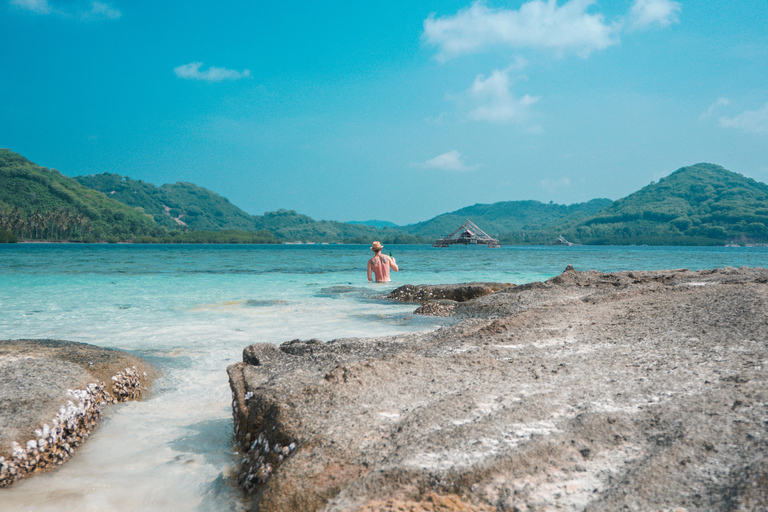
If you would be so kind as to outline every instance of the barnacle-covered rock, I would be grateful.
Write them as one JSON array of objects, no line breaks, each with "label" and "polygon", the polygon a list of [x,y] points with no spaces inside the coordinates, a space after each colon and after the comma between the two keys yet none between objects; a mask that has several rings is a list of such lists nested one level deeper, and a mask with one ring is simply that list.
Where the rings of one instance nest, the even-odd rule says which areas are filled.
[{"label": "barnacle-covered rock", "polygon": [[98,423],[103,404],[139,398],[157,372],[145,362],[124,352],[78,343],[49,340],[0,341],[0,460],[0,487],[4,487],[32,473],[62,464]]},{"label": "barnacle-covered rock", "polygon": [[547,281],[511,287],[455,305],[452,323],[434,331],[387,337],[292,341],[276,346],[259,342],[245,349],[243,362],[228,366],[237,439],[243,457],[238,477],[254,512],[337,512],[569,510],[768,510],[768,435],[765,428],[768,412],[768,269],[750,269],[582,272],[571,268]]}]

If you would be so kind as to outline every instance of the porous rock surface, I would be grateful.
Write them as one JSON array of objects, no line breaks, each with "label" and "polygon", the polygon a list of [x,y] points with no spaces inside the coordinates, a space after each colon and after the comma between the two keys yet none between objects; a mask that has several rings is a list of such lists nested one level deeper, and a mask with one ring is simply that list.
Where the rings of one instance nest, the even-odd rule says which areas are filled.
[{"label": "porous rock surface", "polygon": [[282,345],[256,344],[244,349],[244,362],[229,367],[237,439],[244,454],[238,477],[255,511],[541,511],[546,510],[631,511],[768,511],[768,270],[758,268],[602,273],[569,269],[546,282],[507,288],[456,306],[455,313],[462,321],[431,332],[380,338],[294,341]]},{"label": "porous rock surface", "polygon": [[516,285],[509,283],[481,282],[438,285],[413,285],[407,284],[397,288],[388,294],[386,298],[392,300],[409,303],[419,303],[423,304],[434,301],[447,301],[464,302],[478,298],[508,287],[512,287]]},{"label": "porous rock surface", "polygon": [[458,303],[453,301],[445,300],[439,300],[435,301],[431,301],[420,305],[413,313],[419,315],[442,317],[452,316]]},{"label": "porous rock surface", "polygon": [[79,343],[55,340],[0,340],[0,487],[4,487],[32,473],[62,464],[98,423],[101,405],[139,398],[152,378],[156,377],[156,370],[142,360],[125,352]]}]

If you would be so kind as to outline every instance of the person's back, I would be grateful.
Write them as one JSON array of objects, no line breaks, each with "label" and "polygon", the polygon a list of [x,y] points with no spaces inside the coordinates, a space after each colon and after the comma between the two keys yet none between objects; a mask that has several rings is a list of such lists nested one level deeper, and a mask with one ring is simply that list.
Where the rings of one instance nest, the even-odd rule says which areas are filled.
[{"label": "person's back", "polygon": [[372,281],[372,273],[375,277],[376,282],[390,282],[390,269],[391,269],[397,272],[399,269],[394,258],[381,254],[381,249],[383,248],[379,242],[376,240],[371,248],[376,255],[368,261],[367,270],[367,276],[369,281]]},{"label": "person's back", "polygon": [[372,257],[370,261],[372,271],[375,276],[376,282],[390,282],[390,260],[388,256],[379,254],[379,255]]}]

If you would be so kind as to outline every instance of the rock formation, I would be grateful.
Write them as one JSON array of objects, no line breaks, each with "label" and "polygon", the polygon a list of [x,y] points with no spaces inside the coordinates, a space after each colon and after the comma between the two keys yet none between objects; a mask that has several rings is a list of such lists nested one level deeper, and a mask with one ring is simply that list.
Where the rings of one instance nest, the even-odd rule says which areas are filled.
[{"label": "rock formation", "polygon": [[462,302],[471,300],[497,291],[507,287],[512,287],[516,285],[509,283],[479,282],[441,285],[411,285],[407,284],[397,288],[388,294],[386,298],[402,302],[424,303],[441,300],[448,300],[456,302]]},{"label": "rock formation", "polygon": [[683,270],[614,273],[580,272],[570,269],[547,281],[500,289],[494,293],[456,304],[453,313],[461,322],[430,332],[380,338],[294,341],[280,345],[256,344],[244,349],[244,362],[229,367],[236,435],[243,457],[237,477],[255,511],[529,511],[554,509],[600,511],[631,510],[768,510],[768,269],[729,268],[694,272]]},{"label": "rock formation", "polygon": [[30,474],[63,464],[97,424],[102,404],[137,399],[157,372],[142,360],[121,351],[102,348],[80,343],[50,340],[13,340],[0,342],[0,487],[5,487]]}]

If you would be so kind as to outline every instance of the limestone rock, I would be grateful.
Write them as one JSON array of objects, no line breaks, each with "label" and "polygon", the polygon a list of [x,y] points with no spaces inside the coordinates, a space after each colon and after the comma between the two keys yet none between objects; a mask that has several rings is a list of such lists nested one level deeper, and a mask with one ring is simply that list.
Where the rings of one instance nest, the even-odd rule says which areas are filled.
[{"label": "limestone rock", "polygon": [[455,306],[461,322],[430,332],[389,337],[340,339],[327,342],[293,340],[278,347],[257,343],[246,350],[254,364],[238,363],[228,368],[234,399],[236,437],[243,458],[237,477],[255,511],[522,510],[768,510],[768,432],[765,427],[768,416],[768,269],[597,273],[568,270],[546,282],[506,288]]}]

